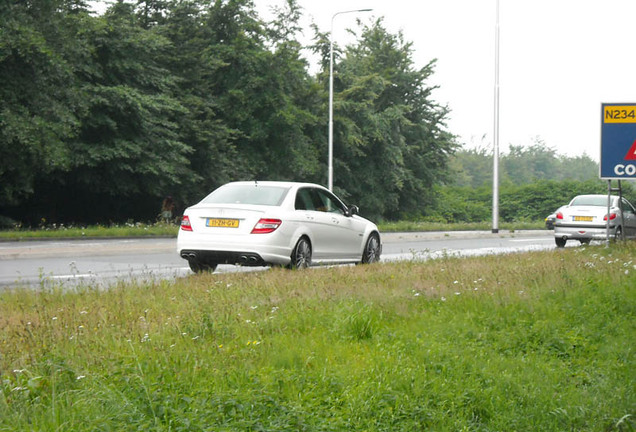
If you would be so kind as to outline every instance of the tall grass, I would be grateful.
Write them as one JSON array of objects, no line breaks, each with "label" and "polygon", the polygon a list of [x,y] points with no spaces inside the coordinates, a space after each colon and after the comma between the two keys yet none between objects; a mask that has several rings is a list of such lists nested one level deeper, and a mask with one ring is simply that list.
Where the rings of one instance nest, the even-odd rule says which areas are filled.
[{"label": "tall grass", "polygon": [[85,287],[71,292],[63,287],[37,293],[26,289],[0,293],[0,430],[75,431],[107,430],[198,431],[292,430],[327,431],[371,430],[500,431],[616,431],[633,430],[636,404],[634,347],[636,300],[636,244],[601,246],[502,256],[342,267],[293,272],[275,269],[259,273],[190,276],[181,280],[116,286],[104,291]]}]

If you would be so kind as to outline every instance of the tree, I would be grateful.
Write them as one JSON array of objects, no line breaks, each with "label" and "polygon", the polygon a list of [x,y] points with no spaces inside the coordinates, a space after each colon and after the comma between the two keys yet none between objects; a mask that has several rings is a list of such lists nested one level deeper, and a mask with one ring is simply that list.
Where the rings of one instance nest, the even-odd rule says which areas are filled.
[{"label": "tree", "polygon": [[67,144],[77,133],[80,123],[78,115],[83,110],[83,102],[75,77],[75,71],[85,51],[82,41],[75,36],[89,17],[81,2],[58,0],[27,2],[16,0],[3,1],[0,17],[0,150],[2,157],[0,164],[0,201],[4,206],[18,204],[33,194],[37,177],[70,169],[72,154]]},{"label": "tree", "polygon": [[160,202],[160,198],[188,178],[193,178],[187,157],[191,150],[179,138],[178,120],[186,111],[174,95],[175,77],[166,67],[166,54],[170,48],[170,42],[153,29],[145,29],[140,25],[131,5],[119,1],[109,9],[104,16],[96,18],[84,36],[91,44],[91,55],[84,64],[84,69],[78,74],[87,103],[78,136],[68,144],[73,152],[72,173],[59,179],[60,188],[73,187],[80,199],[105,205],[104,213],[115,202],[121,201],[142,203],[139,197],[146,197]]},{"label": "tree", "polygon": [[312,126],[316,123],[315,111],[316,91],[307,73],[307,65],[300,55],[301,46],[295,40],[290,39],[291,33],[279,31],[297,27],[298,14],[294,13],[295,2],[289,1],[290,14],[284,11],[278,15],[270,33],[250,8],[252,2],[235,0],[224,4],[218,0],[210,10],[206,26],[212,31],[211,38],[215,43],[211,44],[207,54],[221,64],[209,77],[222,121],[233,131],[232,142],[242,156],[242,164],[234,175],[240,178],[303,179],[312,178],[317,171],[317,156],[310,138]]},{"label": "tree", "polygon": [[380,18],[370,26],[363,26],[358,44],[347,47],[344,57],[334,66],[334,159],[336,188],[359,203],[369,215],[396,219],[405,214],[422,214],[425,206],[434,200],[432,186],[446,178],[448,158],[455,148],[454,137],[445,130],[445,119],[449,109],[438,105],[430,98],[433,88],[426,84],[434,69],[434,60],[422,68],[415,70],[412,59],[412,44],[405,42],[401,32],[396,35],[388,34]]}]

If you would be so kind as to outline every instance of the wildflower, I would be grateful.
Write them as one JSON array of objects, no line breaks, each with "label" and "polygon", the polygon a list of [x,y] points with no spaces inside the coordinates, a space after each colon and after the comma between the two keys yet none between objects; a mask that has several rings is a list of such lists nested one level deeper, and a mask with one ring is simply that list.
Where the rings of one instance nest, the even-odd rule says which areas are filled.
[{"label": "wildflower", "polygon": [[441,301],[445,302],[446,300],[446,298],[445,297],[441,297]]},{"label": "wildflower", "polygon": [[85,310],[81,310],[83,311],[80,311],[81,316],[82,315],[86,315],[88,312]]},{"label": "wildflower", "polygon": [[254,310],[258,309],[258,305],[253,306],[249,307],[253,310]]},{"label": "wildflower", "polygon": [[200,336],[196,335],[198,336],[193,337],[192,340],[196,340],[199,339]]},{"label": "wildflower", "polygon": [[53,318],[52,316],[52,320],[55,321],[58,319],[55,315]]},{"label": "wildflower", "polygon": [[78,379],[78,381],[83,379],[87,377],[83,375],[79,375],[81,376],[77,376],[76,379],[77,381]]}]

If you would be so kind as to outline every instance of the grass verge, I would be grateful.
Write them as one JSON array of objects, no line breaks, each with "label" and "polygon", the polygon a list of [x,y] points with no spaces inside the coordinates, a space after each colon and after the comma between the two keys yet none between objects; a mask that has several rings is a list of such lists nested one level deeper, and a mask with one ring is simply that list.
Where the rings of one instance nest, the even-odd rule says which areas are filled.
[{"label": "grass verge", "polygon": [[191,276],[180,280],[117,286],[105,291],[85,287],[71,292],[61,287],[43,292],[20,290],[0,293],[0,430],[69,431],[126,430],[163,431],[299,431],[403,431],[424,430],[447,431],[622,431],[633,430],[636,405],[634,347],[636,300],[636,244],[631,242],[606,248],[599,246],[510,255],[345,267],[293,272],[277,269],[256,273]]},{"label": "grass verge", "polygon": [[[379,224],[380,232],[415,232],[438,231],[490,231],[492,228],[492,222],[487,221],[479,222],[460,222],[456,223],[430,222],[404,221],[396,222],[384,222]],[[545,221],[518,221],[516,222],[504,222],[499,224],[499,230],[504,231],[533,230],[538,230],[545,229]]]},{"label": "grass verge", "polygon": [[0,240],[9,241],[61,239],[104,238],[152,237],[176,237],[179,228],[177,225],[168,223],[156,223],[152,224],[138,223],[127,223],[120,225],[98,226],[76,226],[54,225],[42,227],[38,229],[16,229],[0,231]]},{"label": "grass verge", "polygon": [[[58,225],[45,226],[38,229],[15,229],[0,231],[0,241],[12,241],[58,239],[105,238],[140,237],[176,237],[178,230],[178,226],[174,224],[160,223],[149,224],[139,223],[127,223],[122,225],[100,226],[90,226],[82,227]],[[489,222],[473,223],[457,223],[449,224],[437,222],[417,222],[402,221],[398,222],[386,222],[378,224],[381,232],[414,232],[437,231],[463,231],[490,230],[492,226]],[[525,222],[503,223],[499,226],[502,231],[511,231],[539,229],[545,229],[544,222]]]}]

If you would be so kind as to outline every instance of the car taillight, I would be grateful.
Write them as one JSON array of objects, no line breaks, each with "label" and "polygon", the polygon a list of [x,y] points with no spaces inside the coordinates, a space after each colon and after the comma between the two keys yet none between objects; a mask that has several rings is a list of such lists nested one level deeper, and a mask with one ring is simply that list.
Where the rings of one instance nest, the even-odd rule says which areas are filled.
[{"label": "car taillight", "polygon": [[261,218],[256,224],[250,234],[263,234],[270,233],[276,230],[282,223],[282,221],[278,219],[273,219]]},{"label": "car taillight", "polygon": [[[610,220],[614,220],[617,216],[617,214],[616,213],[612,213],[609,216],[609,218]],[[608,216],[606,214],[604,217],[604,221],[607,221],[608,220]]]},{"label": "car taillight", "polygon": [[193,231],[189,217],[186,215],[184,215],[181,221],[180,228],[185,231]]},{"label": "car taillight", "polygon": [[563,214],[560,212],[559,211],[556,215],[556,218],[559,219],[563,220],[564,218]]}]

